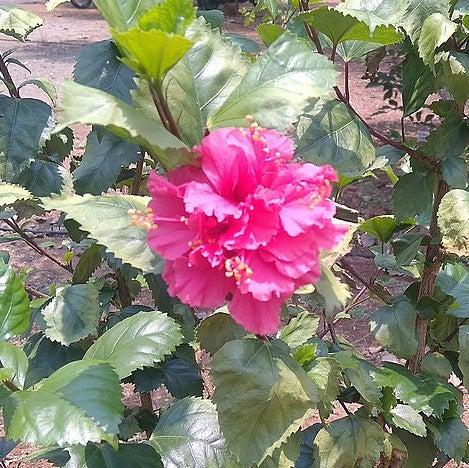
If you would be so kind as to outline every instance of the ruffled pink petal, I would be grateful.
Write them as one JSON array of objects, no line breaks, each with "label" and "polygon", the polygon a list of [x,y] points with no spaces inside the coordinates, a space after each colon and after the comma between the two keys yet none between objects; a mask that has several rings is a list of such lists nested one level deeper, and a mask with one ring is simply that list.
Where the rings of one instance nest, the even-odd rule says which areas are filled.
[{"label": "ruffled pink petal", "polygon": [[216,269],[212,268],[206,260],[202,260],[196,264],[189,266],[186,258],[179,258],[172,262],[167,262],[163,274],[163,279],[167,282],[169,294],[180,299],[184,303],[196,308],[214,308],[222,305],[225,301],[227,296],[233,289],[233,282],[224,276],[224,270]]},{"label": "ruffled pink petal", "polygon": [[228,216],[240,217],[242,212],[238,204],[232,202],[214,192],[212,188],[207,184],[203,184],[196,182],[190,182],[185,189],[184,200],[186,211],[190,213],[200,210],[207,216],[215,216],[219,222],[224,220]]},{"label": "ruffled pink petal", "polygon": [[276,259],[287,262],[293,261],[311,251],[314,243],[312,233],[307,232],[294,237],[287,234],[284,230],[280,230],[275,237],[265,248],[266,251],[273,255]]},{"label": "ruffled pink petal", "polygon": [[279,298],[273,297],[271,300],[263,302],[255,299],[250,293],[244,294],[238,291],[234,295],[228,307],[231,314],[235,321],[245,328],[248,331],[260,335],[268,335],[276,333],[280,327],[280,312],[282,304],[286,298]]},{"label": "ruffled pink petal", "polygon": [[320,273],[320,269],[319,256],[317,252],[311,251],[298,258],[293,261],[288,262],[288,261],[275,260],[275,265],[278,271],[283,275],[296,280],[307,274],[312,274],[316,279],[319,279]]},{"label": "ruffled pink petal", "polygon": [[189,248],[189,243],[195,235],[180,222],[160,222],[157,228],[149,231],[148,236],[148,242],[151,249],[168,260],[174,260],[188,252]]}]

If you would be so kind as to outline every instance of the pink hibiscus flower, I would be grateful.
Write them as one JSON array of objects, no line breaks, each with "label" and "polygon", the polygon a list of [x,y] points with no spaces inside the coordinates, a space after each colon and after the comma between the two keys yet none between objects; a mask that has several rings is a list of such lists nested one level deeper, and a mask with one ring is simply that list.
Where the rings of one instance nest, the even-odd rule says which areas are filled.
[{"label": "pink hibiscus flower", "polygon": [[192,307],[201,308],[215,308],[229,302],[228,308],[234,319],[247,330],[260,335],[276,333],[280,325],[280,308],[298,287],[317,281],[320,275],[320,251],[335,247],[346,231],[345,226],[334,223],[335,205],[328,198],[331,193],[331,182],[336,181],[336,174],[330,166],[318,166],[293,162],[293,144],[291,140],[275,131],[263,129],[253,123],[249,129],[225,128],[210,133],[195,150],[200,157],[200,167],[185,166],[169,172],[164,178],[153,172],[150,176],[148,186],[153,198],[149,205],[154,217],[154,223],[149,232],[149,246],[166,260],[163,276],[169,287],[169,293]]}]

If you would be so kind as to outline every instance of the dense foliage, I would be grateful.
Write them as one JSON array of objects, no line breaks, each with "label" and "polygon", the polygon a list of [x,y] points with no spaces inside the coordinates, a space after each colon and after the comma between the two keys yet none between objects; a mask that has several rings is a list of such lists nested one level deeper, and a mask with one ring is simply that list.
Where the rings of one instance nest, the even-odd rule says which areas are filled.
[{"label": "dense foliage", "polygon": [[[196,12],[191,0],[94,0],[110,28],[111,39],[88,46],[79,55],[72,80],[66,82],[59,103],[53,83],[38,78],[15,84],[8,70],[21,65],[13,50],[1,52],[0,70],[5,93],[0,96],[0,215],[5,241],[23,239],[24,245],[62,269],[65,278],[44,292],[9,264],[8,243],[0,253],[0,399],[6,429],[0,449],[3,457],[19,442],[30,442],[39,448],[29,460],[47,459],[56,466],[106,467],[354,467],[443,466],[451,459],[469,461],[468,431],[462,420],[462,385],[469,382],[469,258],[468,124],[465,112],[469,91],[469,8],[466,0],[345,0],[333,8],[304,0],[261,0],[245,11],[246,21],[258,21],[257,31],[266,48],[251,40],[223,33],[223,15],[216,10]],[[170,296],[162,276],[165,261],[148,247],[146,227],[153,227],[146,181],[154,169],[162,173],[199,162],[192,148],[219,128],[247,128],[251,123],[288,134],[294,140],[296,162],[332,165],[339,177],[332,194],[340,221],[348,224],[348,233],[337,247],[321,253],[320,278],[282,298],[281,328],[276,335],[250,335],[225,309],[196,310]],[[369,85],[385,84],[386,102],[403,117],[389,132],[379,131],[355,111],[348,67],[365,63]],[[396,359],[378,366],[369,361],[335,329],[339,321],[353,321],[357,308],[369,295],[377,306],[370,318],[370,333]],[[347,191],[356,186],[361,194],[367,178],[377,178],[393,188],[390,214],[369,218],[347,207]],[[34,239],[27,225],[44,212],[61,213],[59,222],[68,235],[66,254],[61,258]],[[43,20],[14,6],[0,6],[0,32],[23,41]],[[357,245],[375,263],[377,273],[371,278],[357,267],[349,253]],[[72,154],[74,124],[91,126],[83,156]],[[163,384],[172,396],[171,404],[154,412],[151,393]],[[123,383],[132,384],[140,397],[140,407],[123,400]],[[47,94],[48,101],[21,97],[24,86],[37,86]],[[344,417],[329,418],[341,406]]]}]

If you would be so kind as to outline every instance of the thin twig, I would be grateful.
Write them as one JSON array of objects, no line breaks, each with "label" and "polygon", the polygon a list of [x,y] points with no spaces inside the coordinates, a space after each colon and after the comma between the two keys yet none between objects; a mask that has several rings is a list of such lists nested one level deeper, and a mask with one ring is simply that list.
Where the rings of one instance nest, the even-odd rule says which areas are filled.
[{"label": "thin twig", "polygon": [[146,153],[144,149],[140,147],[140,156],[137,162],[136,167],[135,174],[130,192],[133,195],[138,195],[139,193],[142,180],[143,170],[144,166],[144,162]]},{"label": "thin twig", "polygon": [[2,54],[0,54],[0,72],[4,79],[5,84],[8,90],[11,97],[14,98],[19,99],[20,95],[18,90],[10,74],[7,66],[3,58]]},{"label": "thin twig", "polygon": [[[310,25],[306,23],[304,25],[306,32],[310,39],[314,44],[317,50],[317,52],[324,55],[324,51],[321,44],[317,33],[314,28]],[[305,12],[309,11],[309,4],[308,0],[300,0],[299,4],[300,10],[301,12]]]},{"label": "thin twig", "polygon": [[31,295],[40,298],[46,298],[49,297],[45,294],[30,286],[27,286],[26,284],[25,288],[26,292]]},{"label": "thin twig", "polygon": [[29,237],[15,221],[6,219],[7,220],[3,220],[13,231],[20,235],[27,245],[28,245],[39,254],[47,258],[70,273],[73,273],[73,268],[65,263],[62,262],[51,255],[44,249],[37,244],[33,239]]},{"label": "thin twig", "polygon": [[344,65],[344,83],[345,99],[348,104],[350,103],[350,91],[349,84],[350,86],[349,79],[349,63],[347,60]]},{"label": "thin twig", "polygon": [[161,120],[166,129],[179,139],[181,139],[181,134],[177,125],[168,106],[166,99],[165,99],[160,85],[155,84],[150,87],[152,97],[157,110]]}]

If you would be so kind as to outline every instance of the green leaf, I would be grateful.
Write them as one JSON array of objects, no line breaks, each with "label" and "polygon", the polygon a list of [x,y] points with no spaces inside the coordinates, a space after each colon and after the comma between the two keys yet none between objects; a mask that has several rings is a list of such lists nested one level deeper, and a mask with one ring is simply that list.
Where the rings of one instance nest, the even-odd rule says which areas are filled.
[{"label": "green leaf", "polygon": [[279,331],[277,338],[285,342],[293,349],[299,347],[315,334],[319,325],[319,316],[305,311],[292,318],[290,322]]},{"label": "green leaf", "polygon": [[25,41],[28,35],[37,28],[42,25],[43,21],[40,17],[30,11],[24,10],[13,5],[0,5],[0,33],[13,37],[21,41]]},{"label": "green leaf", "polygon": [[418,43],[419,54],[425,64],[432,66],[434,65],[435,53],[436,49],[447,41],[455,32],[457,28],[457,24],[453,22],[444,14],[438,12],[432,14],[425,19],[423,23]]},{"label": "green leaf", "polygon": [[13,180],[23,169],[31,164],[37,156],[39,151],[42,133],[47,125],[51,116],[51,108],[44,102],[34,99],[27,98],[21,99],[16,99],[5,96],[0,96],[0,113],[3,117],[0,120],[0,180],[8,182]]},{"label": "green leaf", "polygon": [[171,354],[182,341],[182,335],[179,327],[173,319],[160,312],[154,311],[150,312],[141,312],[118,323],[96,340],[86,353],[84,359],[97,359],[109,362],[115,369],[121,379],[129,376],[133,371],[163,360],[165,356]]},{"label": "green leaf", "polygon": [[389,242],[392,236],[396,229],[399,225],[399,222],[391,215],[383,215],[371,218],[367,220],[360,225],[359,229],[364,232],[370,234],[379,240],[380,242],[385,243]]},{"label": "green leaf", "polygon": [[433,185],[434,178],[430,175],[418,172],[411,172],[400,177],[394,187],[392,198],[393,206],[393,210],[397,219],[402,220],[413,217],[417,215],[427,215],[431,209],[433,198]]},{"label": "green leaf", "polygon": [[457,402],[456,395],[451,385],[430,374],[414,375],[404,367],[393,363],[385,363],[381,372],[375,375],[375,382],[382,387],[393,387],[397,398],[417,411],[422,412],[428,416],[440,417],[449,407],[450,402]]},{"label": "green leaf", "polygon": [[399,404],[390,410],[387,416],[387,420],[392,424],[398,427],[406,430],[420,437],[425,437],[427,433],[425,423],[421,415],[414,409],[411,406]]},{"label": "green leaf", "polygon": [[7,342],[0,342],[0,359],[1,367],[10,371],[11,375],[10,379],[17,387],[22,388],[24,387],[25,379],[29,363],[24,351],[20,348]]},{"label": "green leaf", "polygon": [[449,2],[446,0],[406,0],[407,5],[406,6],[405,14],[400,22],[400,26],[404,29],[414,44],[417,44],[423,27],[424,21],[434,13],[439,13],[448,16],[449,8]]},{"label": "green leaf", "polygon": [[70,362],[80,360],[83,355],[83,351],[73,345],[69,347],[63,346],[56,342],[52,342],[41,333],[36,333],[29,338],[24,348],[29,360],[29,367],[25,379],[25,383],[24,387],[27,388],[35,384],[44,378],[48,377],[53,373]]},{"label": "green leaf", "polygon": [[133,468],[162,468],[163,466],[160,457],[151,446],[145,443],[134,443],[118,444],[118,451],[105,444],[97,444],[89,443],[85,446],[75,446],[68,448],[70,455],[70,460],[66,467],[71,468],[129,468],[130,465]]},{"label": "green leaf", "polygon": [[161,416],[148,443],[160,454],[165,467],[176,467],[199,468],[224,466],[225,459],[224,442],[220,429],[216,409],[212,402],[198,398],[185,398],[170,406]]},{"label": "green leaf", "polygon": [[403,35],[391,26],[379,26],[371,33],[368,25],[364,22],[337,9],[322,6],[314,9],[306,13],[300,14],[298,18],[311,26],[326,36],[331,40],[334,47],[343,42],[351,40],[355,40],[371,42],[387,45],[399,42],[403,39]]},{"label": "green leaf", "polygon": [[262,23],[256,29],[259,36],[265,45],[268,47],[274,43],[286,30],[280,26],[276,24],[272,24]]},{"label": "green leaf", "polygon": [[233,33],[227,34],[226,33],[222,36],[225,38],[232,44],[240,48],[243,53],[250,54],[257,54],[261,52],[263,48],[261,46],[258,41],[255,40],[240,34],[231,34]]},{"label": "green leaf", "polygon": [[27,200],[32,198],[32,194],[27,190],[20,186],[12,184],[4,183],[0,183],[0,207],[13,204],[21,200]]},{"label": "green leaf", "polygon": [[316,437],[314,442],[317,449],[315,462],[315,466],[322,468],[336,468],[340,466],[346,467],[363,466],[363,467],[372,466],[376,463],[384,446],[384,433],[379,425],[370,419],[352,416],[333,421],[330,425],[321,429]]},{"label": "green leaf", "polygon": [[94,195],[99,195],[103,192],[107,191],[117,180],[122,168],[127,167],[131,164],[137,162],[139,148],[135,145],[129,143],[109,132],[99,129],[95,129],[88,135],[86,147],[80,166],[74,171],[73,175],[75,182],[75,187],[78,194],[90,193]]},{"label": "green leaf", "polygon": [[81,85],[101,90],[106,92],[129,104],[131,103],[131,99],[130,90],[135,89],[134,74],[119,58],[119,52],[113,41],[107,40],[92,44],[84,48],[79,54],[74,68],[73,75],[75,82]]},{"label": "green leaf", "polygon": [[102,313],[99,298],[99,291],[93,283],[83,284],[66,286],[58,289],[55,296],[42,310],[42,314],[47,325],[44,333],[50,340],[59,342],[65,345],[69,345],[91,335],[97,335],[99,320]]},{"label": "green leaf", "polygon": [[444,379],[448,380],[452,372],[452,367],[450,361],[442,354],[436,352],[432,352],[425,355],[422,360],[421,368],[422,372],[427,372],[432,373]]},{"label": "green leaf", "polygon": [[299,138],[296,155],[316,164],[331,164],[341,175],[349,177],[361,176],[368,168],[375,159],[376,153],[371,137],[367,129],[357,116],[350,111],[345,104],[337,100],[331,100],[322,105],[317,105],[308,112],[301,118],[297,131]]},{"label": "green leaf", "polygon": [[417,234],[407,234],[398,238],[392,242],[393,252],[398,266],[406,266],[410,265],[418,253],[424,236]]},{"label": "green leaf", "polygon": [[0,258],[0,340],[5,340],[16,335],[20,335],[28,329],[30,320],[30,314],[29,299],[22,282],[10,265],[6,264]]},{"label": "green leaf", "polygon": [[295,463],[299,457],[300,451],[301,434],[300,431],[291,436],[286,443],[283,443],[280,447],[275,449],[272,455],[264,459],[259,468],[290,468],[297,465]]},{"label": "green leaf", "polygon": [[49,80],[45,78],[39,78],[41,79],[35,78],[37,79],[30,79],[22,82],[17,86],[18,92],[24,87],[30,85],[35,86],[43,91],[49,98],[55,106],[57,99],[57,92],[55,87],[53,83]]},{"label": "green leaf", "polygon": [[211,115],[208,125],[210,129],[233,126],[246,126],[246,116],[251,115],[261,126],[282,130],[297,120],[310,98],[326,96],[330,94],[335,83],[337,74],[332,63],[323,56],[312,52],[308,46],[291,33],[285,32],[250,68],[239,85],[230,95],[221,108]]},{"label": "green leaf", "polygon": [[350,15],[367,24],[372,34],[378,26],[385,25],[383,26],[397,25],[404,16],[405,8],[408,4],[408,0],[376,0],[372,2],[368,0],[346,0],[337,6],[337,10],[341,11],[342,13]]},{"label": "green leaf", "polygon": [[469,249],[469,191],[459,189],[455,189],[448,192],[442,199],[438,212],[438,225],[442,234],[444,247],[448,250],[462,256],[468,255]]},{"label": "green leaf", "polygon": [[458,364],[461,371],[464,377],[464,385],[469,388],[469,325],[464,325],[459,328],[458,336],[459,346],[459,357]]},{"label": "green leaf", "polygon": [[145,272],[160,272],[162,265],[162,260],[151,252],[147,243],[147,232],[142,228],[132,225],[128,210],[138,210],[145,211],[150,198],[127,195],[99,196],[84,195],[67,198],[42,198],[42,204],[45,210],[56,210],[66,213],[66,219],[73,219],[81,225],[81,229],[89,233],[89,237],[95,240],[102,245],[117,258]]},{"label": "green leaf", "polygon": [[342,43],[337,46],[337,53],[345,62],[349,62],[360,59],[369,53],[382,47],[384,47],[380,44],[375,43],[360,41],[347,41]]},{"label": "green leaf", "polygon": [[463,104],[469,99],[469,57],[465,54],[452,51],[452,52],[443,52],[439,64],[441,67],[441,81],[454,98],[454,99]]},{"label": "green leaf", "polygon": [[170,34],[155,29],[145,30],[139,28],[135,28],[124,32],[114,32],[113,37],[117,45],[124,54],[125,58],[123,60],[127,66],[142,76],[150,81],[161,83],[168,71],[175,66],[178,61],[183,57],[193,44],[183,36]]},{"label": "green leaf", "polygon": [[160,121],[154,119],[140,109],[133,107],[105,92],[69,81],[64,84],[62,105],[63,110],[58,127],[53,131],[57,132],[70,125],[78,123],[90,125],[101,125],[119,137],[144,148],[152,155],[158,157],[168,168],[171,164],[171,154],[167,154],[165,150],[184,147],[183,143],[166,130]]},{"label": "green leaf", "polygon": [[75,267],[72,280],[72,284],[83,284],[87,283],[89,279],[101,264],[103,252],[104,251],[103,247],[97,244],[93,244],[84,251]]},{"label": "green leaf", "polygon": [[126,31],[135,24],[143,13],[159,3],[158,0],[94,0],[95,4],[110,27],[120,31]]},{"label": "green leaf", "polygon": [[431,70],[415,52],[411,51],[407,56],[402,73],[402,95],[404,116],[408,116],[419,110],[423,106],[429,95],[433,93],[436,87],[435,78]]},{"label": "green leaf", "polygon": [[318,397],[317,389],[305,372],[291,357],[285,344],[279,341],[269,342],[246,338],[227,343],[215,354],[212,366],[212,372],[216,389],[212,399],[217,407],[221,429],[226,439],[227,447],[238,459],[241,466],[250,466],[255,463],[259,464],[287,439],[291,434],[299,429]]},{"label": "green leaf", "polygon": [[63,192],[71,192],[71,175],[64,167],[52,162],[40,160],[36,160],[23,170],[15,180],[16,183],[20,184],[29,190],[35,197],[50,196],[53,194],[59,194]]},{"label": "green leaf", "polygon": [[433,443],[431,436],[423,437],[415,436],[407,431],[396,429],[394,431],[399,438],[403,443],[407,449],[408,458],[405,463],[405,468],[422,468],[423,466],[427,467],[431,466],[437,454],[436,455],[437,450]]},{"label": "green leaf", "polygon": [[168,33],[184,34],[189,25],[196,19],[196,12],[192,0],[164,0],[139,17],[138,24],[142,30],[156,29]]},{"label": "green leaf", "polygon": [[469,433],[468,429],[464,423],[458,416],[454,418],[439,420],[434,418],[428,424],[428,426],[433,435],[433,439],[437,447],[444,453],[457,462],[460,462],[464,458],[467,448],[469,440]]},{"label": "green leaf", "polygon": [[408,458],[408,454],[406,446],[403,443],[398,436],[393,433],[385,433],[384,450],[381,455],[381,459],[384,466],[394,467],[402,467]]},{"label": "green leaf", "polygon": [[197,327],[196,332],[197,340],[203,349],[213,355],[226,343],[246,336],[246,332],[243,327],[237,324],[232,318],[225,308],[203,319]]},{"label": "green leaf", "polygon": [[78,361],[66,365],[47,378],[41,381],[34,389],[15,392],[6,400],[4,409],[7,437],[44,446],[52,445],[65,446],[71,444],[83,444],[88,441],[99,442],[104,440],[112,444],[117,442],[115,435],[118,433],[118,426],[122,418],[123,406],[121,402],[122,393],[118,377],[109,365],[94,361]]},{"label": "green leaf", "polygon": [[411,303],[404,301],[399,301],[389,306],[383,307],[373,314],[370,319],[370,328],[378,342],[392,352],[398,357],[403,358],[410,358],[416,353],[418,345],[415,328],[416,315],[416,311]]}]

